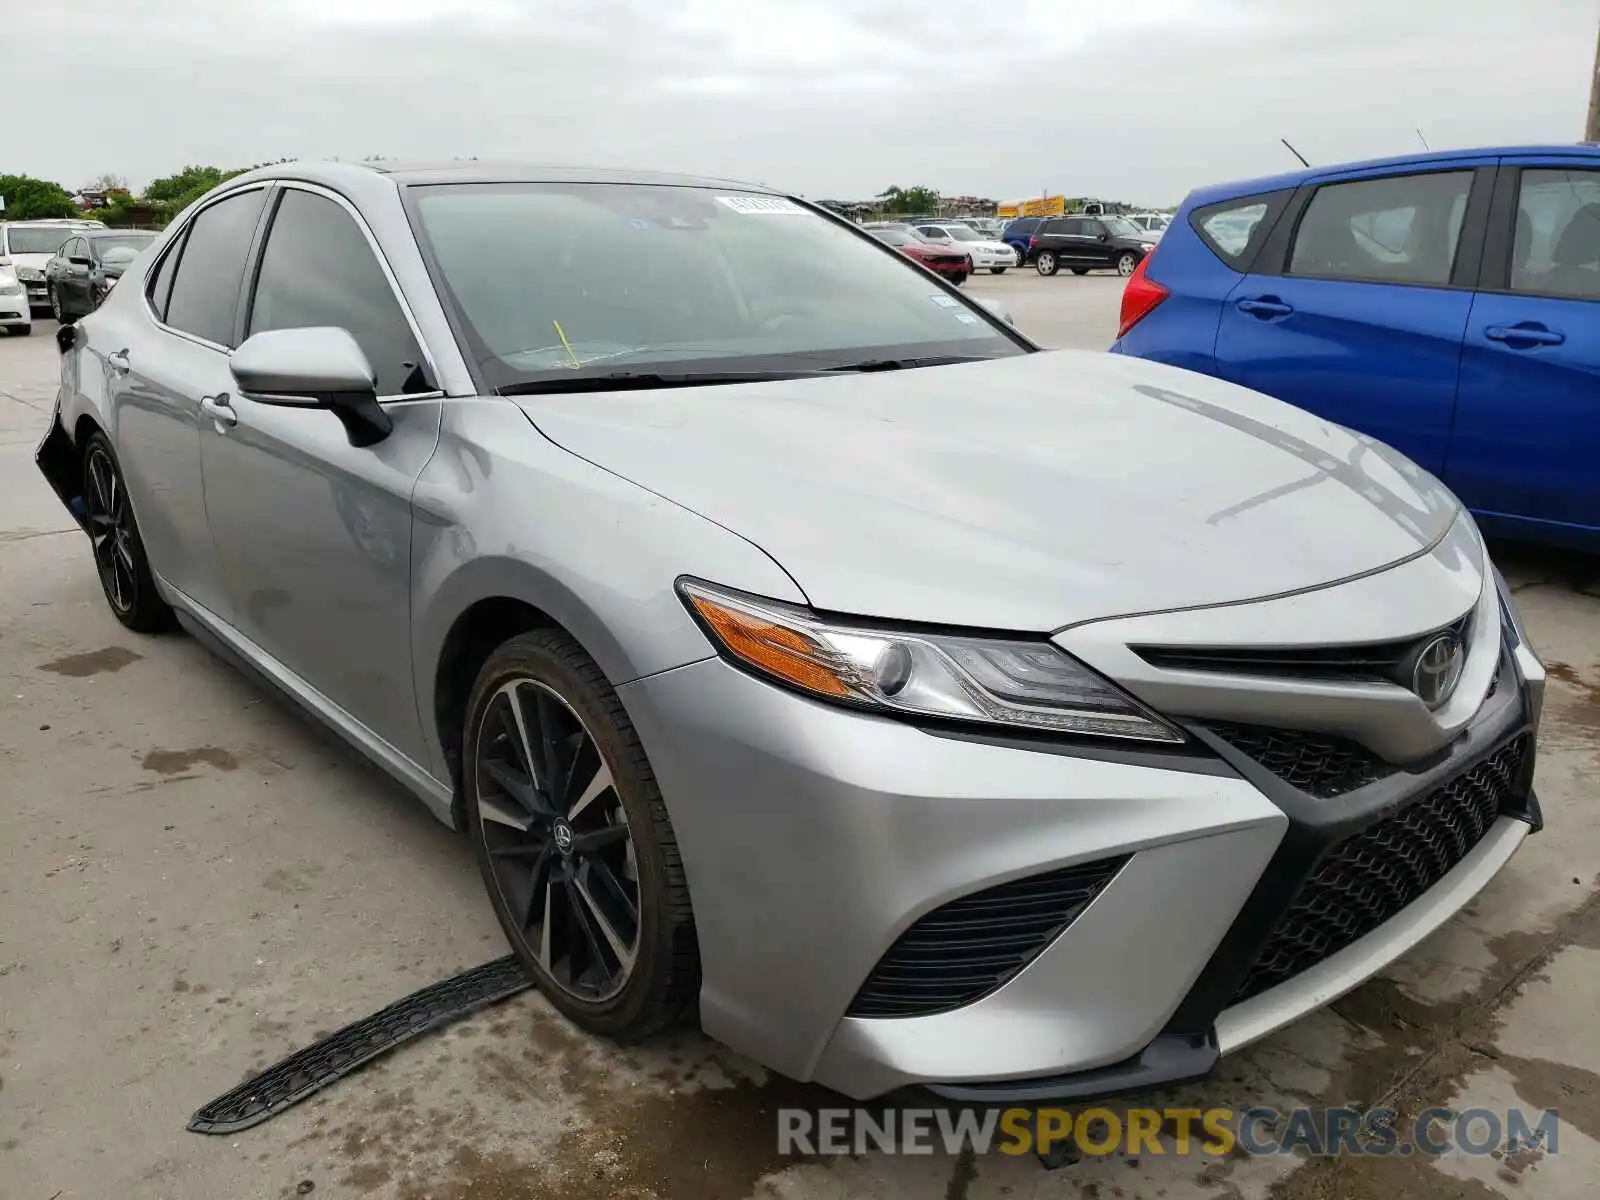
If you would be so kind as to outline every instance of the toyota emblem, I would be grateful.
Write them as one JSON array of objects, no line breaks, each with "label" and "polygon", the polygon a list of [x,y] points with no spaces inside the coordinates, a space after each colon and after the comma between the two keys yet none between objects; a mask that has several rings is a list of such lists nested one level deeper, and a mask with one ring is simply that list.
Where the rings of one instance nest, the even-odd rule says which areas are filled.
[{"label": "toyota emblem", "polygon": [[1463,673],[1465,662],[1465,649],[1459,637],[1453,633],[1446,632],[1439,634],[1427,642],[1417,653],[1412,673],[1412,690],[1431,709],[1446,703],[1454,692]]}]

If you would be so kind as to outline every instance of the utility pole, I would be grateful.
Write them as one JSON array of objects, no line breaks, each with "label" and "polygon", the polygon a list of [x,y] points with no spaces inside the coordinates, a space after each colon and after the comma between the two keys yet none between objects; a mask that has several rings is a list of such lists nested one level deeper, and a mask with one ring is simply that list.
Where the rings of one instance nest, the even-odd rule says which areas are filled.
[{"label": "utility pole", "polygon": [[1600,142],[1600,40],[1597,40],[1596,58],[1591,86],[1591,92],[1585,131],[1585,142]]}]

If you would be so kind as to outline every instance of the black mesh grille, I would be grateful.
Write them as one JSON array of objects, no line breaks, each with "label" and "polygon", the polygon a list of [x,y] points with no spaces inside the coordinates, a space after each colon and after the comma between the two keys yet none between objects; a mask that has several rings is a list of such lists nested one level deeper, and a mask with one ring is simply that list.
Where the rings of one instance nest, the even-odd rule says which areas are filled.
[{"label": "black mesh grille", "polygon": [[879,1018],[925,1016],[971,1004],[1002,985],[1050,944],[1080,913],[1128,860],[1123,857],[1092,862],[1014,881],[950,902],[923,917],[902,934],[885,954],[853,1000],[848,1016]]},{"label": "black mesh grille", "polygon": [[1321,857],[1257,956],[1231,1000],[1236,1003],[1275,986],[1342,949],[1390,919],[1435,884],[1479,843],[1503,808],[1519,778],[1527,743],[1520,737],[1466,771],[1424,795],[1400,811],[1333,846]]},{"label": "black mesh grille", "polygon": [[1336,735],[1254,726],[1213,723],[1207,727],[1290,785],[1311,796],[1321,799],[1331,798],[1384,778],[1396,769],[1354,741]]}]

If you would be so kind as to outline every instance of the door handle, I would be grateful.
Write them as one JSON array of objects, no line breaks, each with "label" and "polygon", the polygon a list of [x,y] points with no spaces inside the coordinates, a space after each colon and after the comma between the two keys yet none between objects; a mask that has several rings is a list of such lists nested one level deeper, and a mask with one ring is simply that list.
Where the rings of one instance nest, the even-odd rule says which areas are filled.
[{"label": "door handle", "polygon": [[106,361],[109,367],[119,375],[125,375],[130,369],[128,350],[123,350],[112,352],[107,355]]},{"label": "door handle", "polygon": [[1528,323],[1514,326],[1489,326],[1483,331],[1485,339],[1506,343],[1513,348],[1524,348],[1541,345],[1559,345],[1564,343],[1565,337],[1561,332],[1552,331],[1537,323]]},{"label": "door handle", "polygon": [[1291,315],[1294,309],[1289,305],[1270,297],[1255,299],[1244,299],[1239,301],[1236,307],[1241,311],[1262,318],[1278,317]]},{"label": "door handle", "polygon": [[222,394],[203,396],[200,403],[201,409],[216,423],[219,433],[236,425],[239,418],[231,405],[228,394]]}]

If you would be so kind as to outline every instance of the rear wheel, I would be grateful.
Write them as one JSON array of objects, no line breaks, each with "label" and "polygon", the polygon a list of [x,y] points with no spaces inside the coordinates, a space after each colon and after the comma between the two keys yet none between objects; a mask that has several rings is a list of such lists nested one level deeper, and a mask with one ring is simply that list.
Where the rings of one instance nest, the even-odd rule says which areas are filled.
[{"label": "rear wheel", "polygon": [[63,310],[59,293],[53,284],[48,287],[49,304],[52,317],[59,323],[63,324],[70,323],[72,317]]},{"label": "rear wheel", "polygon": [[87,441],[84,454],[84,516],[91,539],[96,568],[106,598],[117,620],[137,632],[156,632],[170,628],[174,621],[172,611],[158,593],[118,464],[107,438],[97,431]]},{"label": "rear wheel", "polygon": [[1059,269],[1059,264],[1053,251],[1040,251],[1037,257],[1035,265],[1038,273],[1042,276],[1054,276]]},{"label": "rear wheel", "polygon": [[1132,275],[1138,264],[1138,256],[1131,252],[1125,252],[1117,258],[1116,266],[1120,276],[1127,277]]},{"label": "rear wheel", "polygon": [[9,331],[11,336],[27,337],[32,334],[32,325],[23,325],[21,326],[12,326]]},{"label": "rear wheel", "polygon": [[644,1037],[678,1020],[697,996],[700,965],[687,884],[672,825],[642,746],[618,697],[592,659],[569,636],[559,630],[539,630],[512,638],[492,653],[480,673],[470,701],[463,745],[463,788],[470,838],[496,914],[514,950],[555,1008],[589,1031],[623,1040]]}]

